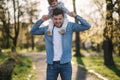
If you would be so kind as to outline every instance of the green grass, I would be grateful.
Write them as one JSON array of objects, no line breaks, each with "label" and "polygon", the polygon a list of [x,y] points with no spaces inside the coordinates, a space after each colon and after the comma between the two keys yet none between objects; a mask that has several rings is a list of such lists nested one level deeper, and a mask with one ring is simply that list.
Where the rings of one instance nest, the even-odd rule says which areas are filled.
[{"label": "green grass", "polygon": [[33,72],[32,66],[32,62],[31,59],[30,59],[27,57],[23,56],[19,56],[18,61],[17,59],[17,64],[14,69],[12,77],[13,79],[11,80],[27,80],[28,77],[32,77],[33,76],[32,72]]},{"label": "green grass", "polygon": [[9,58],[8,55],[0,53],[0,66],[2,64]]},{"label": "green grass", "polygon": [[116,66],[107,67],[104,65],[104,61],[102,57],[97,57],[93,56],[95,57],[76,57],[78,58],[73,57],[73,61],[78,63],[79,64],[83,65],[86,69],[93,70],[98,73],[107,78],[109,79],[107,80],[120,80],[120,57],[114,57],[114,61],[116,65]]},{"label": "green grass", "polygon": [[[26,53],[37,52],[41,51],[39,52],[45,52],[45,46],[42,46],[38,47],[34,47],[34,49],[33,51],[31,47],[27,49],[26,48],[20,49],[20,47],[18,47],[16,48],[16,52],[20,53],[24,53],[22,54]],[[12,52],[10,48],[8,49],[2,49],[2,52],[5,53],[11,53]]]},{"label": "green grass", "polygon": [[33,68],[33,64],[31,59],[25,56],[23,56],[19,55],[14,57],[14,56],[9,54],[3,53],[5,54],[1,53],[0,56],[0,65],[4,63],[4,62],[10,58],[11,58],[15,59],[16,63],[16,65],[12,73],[12,79],[10,80],[29,80],[27,79],[29,76],[30,80],[35,80],[35,76],[34,73],[35,75],[35,70]]}]

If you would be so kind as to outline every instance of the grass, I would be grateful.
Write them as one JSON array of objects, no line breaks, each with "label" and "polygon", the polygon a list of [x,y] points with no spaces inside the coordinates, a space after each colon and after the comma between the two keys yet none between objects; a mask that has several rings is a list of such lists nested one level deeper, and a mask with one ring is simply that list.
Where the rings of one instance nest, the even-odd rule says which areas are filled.
[{"label": "grass", "polygon": [[[26,53],[37,52],[41,51],[39,52],[45,52],[45,51],[44,47],[46,46],[40,46],[40,48],[36,47],[35,46],[33,51],[31,47],[27,49],[25,48],[21,49],[18,47],[16,48],[16,52],[20,53],[24,53],[22,54]],[[2,52],[5,53],[11,53],[12,52],[10,48],[8,49],[2,49]]]},{"label": "grass", "polygon": [[0,57],[0,66],[2,64],[7,60],[12,57],[13,58],[15,59],[16,63],[16,65],[12,73],[12,79],[10,80],[28,80],[28,78],[31,80],[35,80],[34,74],[35,72],[33,68],[33,64],[31,59],[25,56],[23,56],[19,55],[14,57],[12,56],[9,55],[11,54],[4,54],[6,53],[2,54],[1,52]]},{"label": "grass", "polygon": [[12,77],[13,79],[11,80],[27,80],[27,79],[32,77],[33,76],[32,72],[33,72],[32,66],[32,62],[31,59],[30,59],[27,57],[23,56],[19,56],[18,62],[17,63],[13,71]]},{"label": "grass", "polygon": [[109,80],[120,80],[120,57],[114,57],[114,61],[116,65],[116,66],[107,67],[103,64],[104,62],[103,57],[99,57],[94,56],[90,57],[76,57],[78,58],[73,57],[73,61],[84,66],[86,69],[93,70],[98,73],[102,75],[102,76],[107,78]]},{"label": "grass", "polygon": [[0,53],[0,66],[2,64],[9,58],[8,55]]}]

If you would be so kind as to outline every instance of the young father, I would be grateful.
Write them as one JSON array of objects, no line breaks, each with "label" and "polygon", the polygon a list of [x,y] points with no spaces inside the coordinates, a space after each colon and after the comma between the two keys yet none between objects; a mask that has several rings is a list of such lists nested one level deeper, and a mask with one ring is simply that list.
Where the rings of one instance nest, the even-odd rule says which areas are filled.
[{"label": "young father", "polygon": [[71,63],[72,53],[71,49],[72,51],[72,36],[73,32],[76,32],[88,30],[90,28],[90,24],[85,20],[80,17],[80,16],[75,14],[74,12],[72,15],[72,17],[77,19],[80,23],[81,24],[70,22],[67,23],[66,33],[62,34],[59,33],[59,32],[61,29],[62,25],[64,21],[64,13],[61,9],[57,8],[53,10],[52,21],[53,19],[54,27],[52,31],[52,36],[48,36],[46,33],[47,29],[48,29],[48,25],[43,27],[39,27],[43,22],[47,20],[45,17],[43,17],[34,24],[30,32],[33,35],[44,35],[45,38],[47,59],[47,69],[46,80],[57,80],[58,74],[60,74],[61,78],[61,80],[71,80],[72,76],[72,68]]}]

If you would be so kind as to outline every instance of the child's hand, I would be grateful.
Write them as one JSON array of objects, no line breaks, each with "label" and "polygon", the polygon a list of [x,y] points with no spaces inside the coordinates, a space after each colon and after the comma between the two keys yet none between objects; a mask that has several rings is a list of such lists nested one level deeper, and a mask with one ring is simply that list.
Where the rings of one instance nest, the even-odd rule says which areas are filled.
[{"label": "child's hand", "polygon": [[69,12],[68,15],[72,17],[76,17],[76,14],[73,12]]},{"label": "child's hand", "polygon": [[43,15],[42,17],[42,21],[43,20],[45,21],[49,19],[48,16],[49,15]]}]

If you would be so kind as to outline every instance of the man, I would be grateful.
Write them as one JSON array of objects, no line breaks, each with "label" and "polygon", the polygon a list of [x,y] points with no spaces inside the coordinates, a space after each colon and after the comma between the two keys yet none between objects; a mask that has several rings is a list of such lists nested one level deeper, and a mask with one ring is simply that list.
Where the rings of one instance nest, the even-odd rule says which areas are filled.
[{"label": "man", "polygon": [[46,20],[47,20],[44,16],[38,21],[34,24],[30,32],[31,34],[36,35],[44,35],[45,39],[46,47],[47,59],[46,63],[47,61],[47,76],[46,80],[57,80],[58,74],[60,74],[62,80],[71,80],[72,72],[71,60],[72,54],[71,50],[72,48],[72,36],[73,32],[77,32],[86,30],[90,28],[89,22],[88,24],[84,19],[83,19],[79,16],[74,13],[72,13],[73,18],[76,18],[79,22],[80,20],[81,24],[74,23],[72,22],[68,22],[67,24],[66,33],[64,34],[60,34],[59,32],[62,25],[64,21],[64,15],[63,10],[62,10],[58,8],[57,8],[53,10],[52,21],[53,19],[54,27],[52,31],[52,36],[48,36],[46,33],[46,32],[48,28],[48,26],[42,27],[39,28],[40,25]]}]

